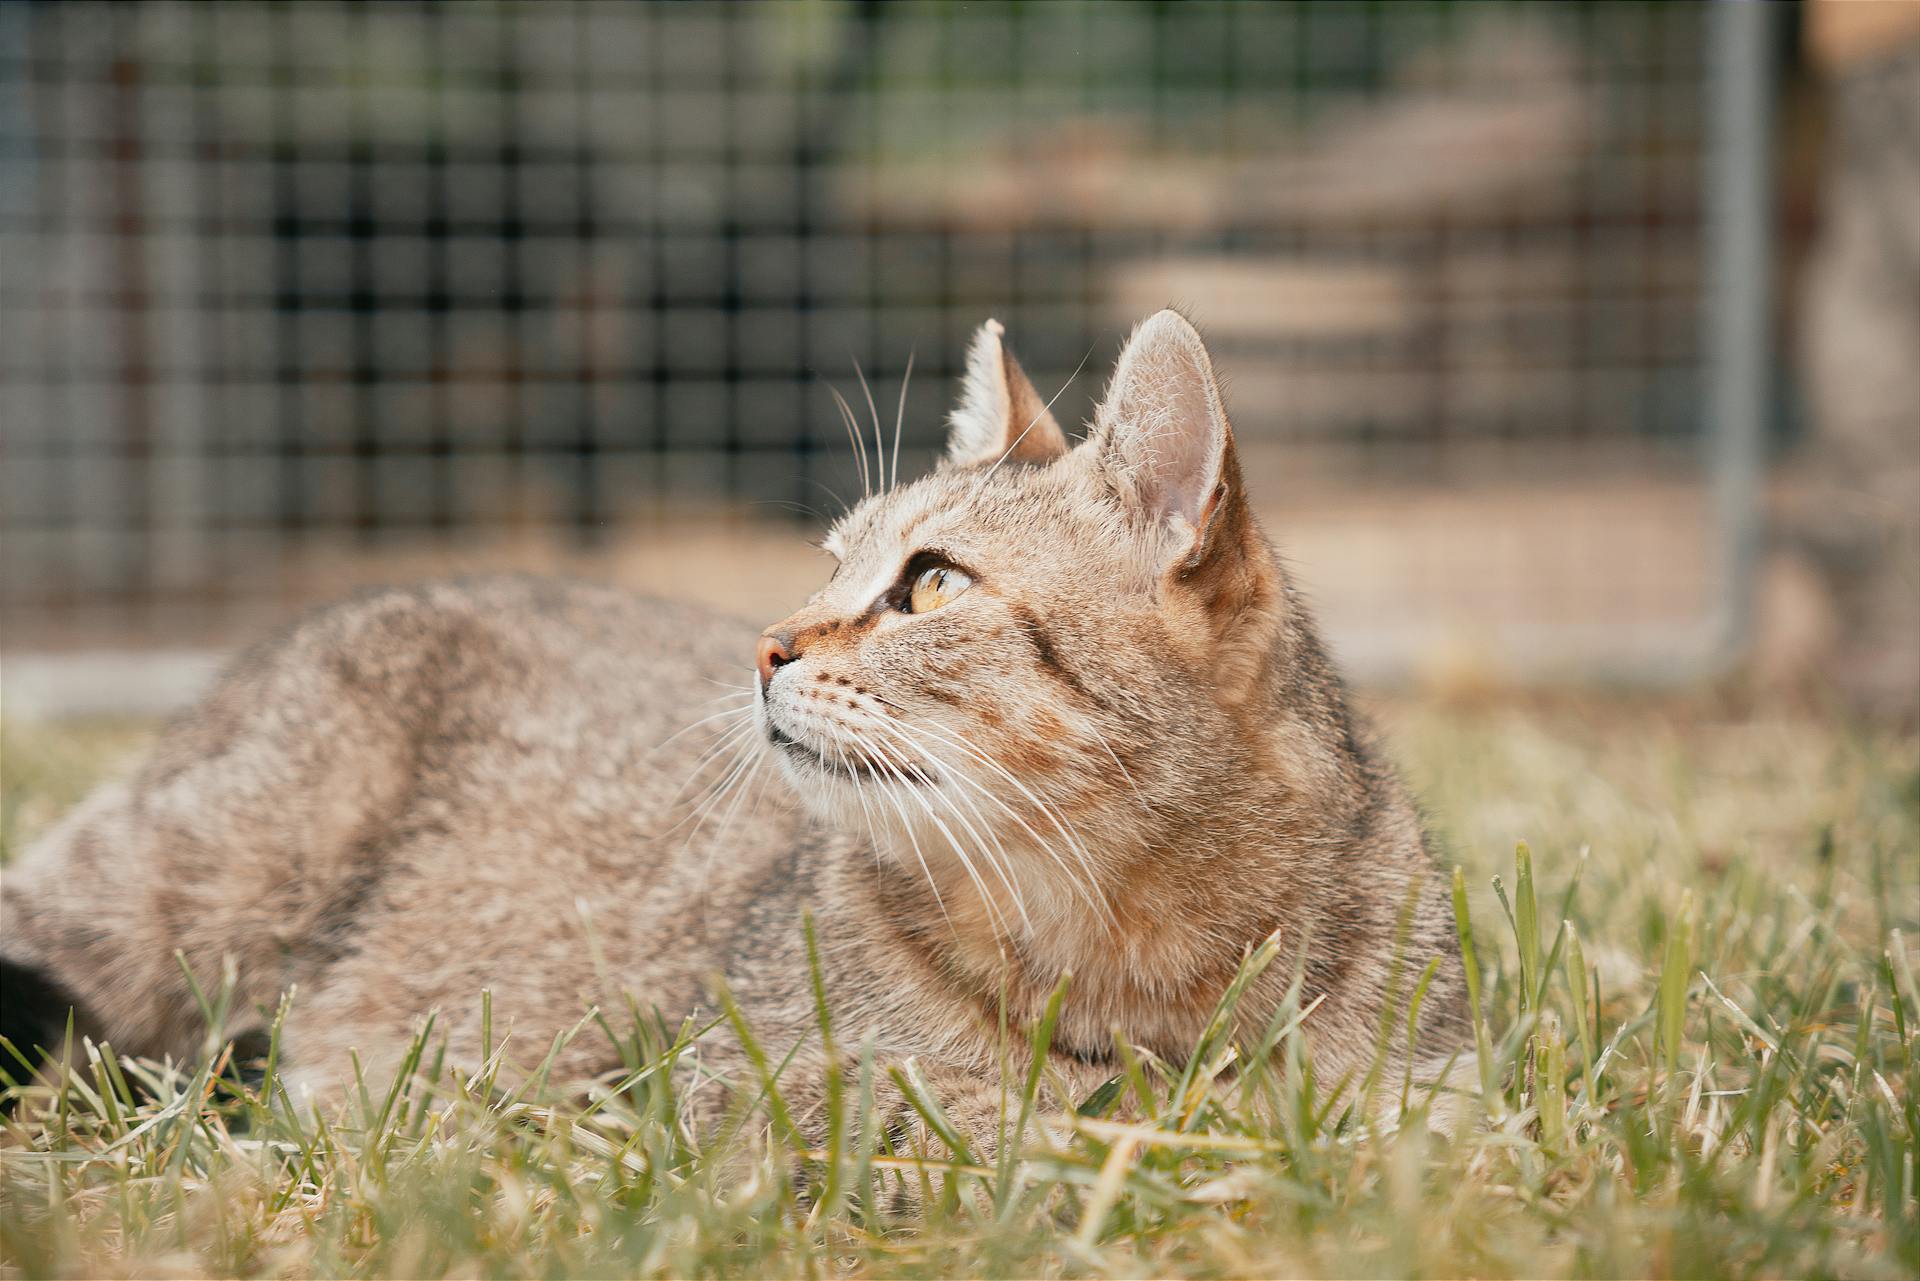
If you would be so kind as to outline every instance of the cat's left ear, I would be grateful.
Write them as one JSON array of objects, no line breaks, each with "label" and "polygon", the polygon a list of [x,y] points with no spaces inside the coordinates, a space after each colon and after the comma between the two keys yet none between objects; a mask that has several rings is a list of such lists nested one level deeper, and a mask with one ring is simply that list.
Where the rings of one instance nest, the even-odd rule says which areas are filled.
[{"label": "cat's left ear", "polygon": [[949,419],[948,461],[961,466],[991,465],[1004,458],[1011,462],[1042,464],[1064,455],[1068,447],[1063,430],[1004,343],[1004,328],[997,320],[988,320],[977,330],[970,346],[960,400]]},{"label": "cat's left ear", "polygon": [[1149,529],[1170,591],[1163,598],[1167,608],[1195,625],[1176,634],[1208,636],[1219,693],[1237,698],[1254,689],[1271,652],[1283,592],[1278,567],[1245,498],[1233,437],[1209,355],[1194,326],[1178,312],[1164,309],[1141,324],[1126,343],[1084,449],[1089,450],[1111,489]]},{"label": "cat's left ear", "polygon": [[1219,692],[1230,699],[1251,692],[1270,657],[1283,592],[1277,565],[1245,497],[1232,433],[1209,356],[1194,325],[1176,311],[1162,310],[1141,324],[1126,343],[1085,445],[1112,490],[1149,532],[1169,591],[1162,597],[1168,611],[1193,623],[1175,634],[1208,636]]},{"label": "cat's left ear", "polygon": [[1247,517],[1232,434],[1210,358],[1199,333],[1183,315],[1168,308],[1139,324],[1121,352],[1109,389],[1096,413],[1089,444],[1121,493],[1161,525],[1168,540],[1174,568],[1190,572],[1219,550],[1231,550]]}]

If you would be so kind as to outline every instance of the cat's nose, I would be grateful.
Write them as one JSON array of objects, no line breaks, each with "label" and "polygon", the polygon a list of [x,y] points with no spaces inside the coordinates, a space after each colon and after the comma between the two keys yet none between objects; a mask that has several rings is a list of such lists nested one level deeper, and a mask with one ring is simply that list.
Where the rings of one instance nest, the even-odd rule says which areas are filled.
[{"label": "cat's nose", "polygon": [[760,637],[757,649],[757,665],[760,681],[763,687],[769,684],[775,671],[780,667],[792,661],[793,656],[780,636],[769,634]]}]

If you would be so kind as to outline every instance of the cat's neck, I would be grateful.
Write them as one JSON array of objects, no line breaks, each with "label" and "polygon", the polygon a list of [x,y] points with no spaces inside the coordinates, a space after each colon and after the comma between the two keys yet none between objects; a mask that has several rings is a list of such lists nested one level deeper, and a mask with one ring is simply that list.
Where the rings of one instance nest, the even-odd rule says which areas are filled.
[{"label": "cat's neck", "polygon": [[1091,789],[1083,806],[994,831],[995,861],[976,857],[970,870],[936,837],[916,847],[893,832],[879,833],[895,885],[894,909],[943,971],[965,974],[979,992],[1005,991],[1033,1014],[1065,972],[1091,1034],[1103,1038],[1118,1024],[1144,1043],[1186,1044],[1250,950],[1274,932],[1303,939],[1351,893],[1350,867],[1359,847],[1411,842],[1406,850],[1373,849],[1376,867],[1419,854],[1418,824],[1390,779],[1373,765],[1340,686],[1303,621],[1275,651],[1274,670],[1291,674],[1260,682],[1266,695],[1222,712],[1204,750],[1156,763],[1120,788]]},{"label": "cat's neck", "polygon": [[1006,873],[979,866],[970,874],[955,858],[909,847],[885,851],[891,913],[914,920],[913,937],[943,971],[963,975],[984,1000],[1004,991],[1018,1015],[1035,1016],[1062,975],[1071,974],[1070,1001],[1090,1035],[1100,1040],[1120,1025],[1140,1044],[1186,1045],[1247,954],[1277,929],[1290,936],[1310,909],[1287,870],[1324,857],[1325,833],[1296,831],[1286,817],[1299,811],[1279,781],[1253,778],[1217,798],[1215,806],[1136,822],[1132,841],[1097,840],[1098,866],[1088,875],[1063,869],[1055,854],[1006,841]]}]

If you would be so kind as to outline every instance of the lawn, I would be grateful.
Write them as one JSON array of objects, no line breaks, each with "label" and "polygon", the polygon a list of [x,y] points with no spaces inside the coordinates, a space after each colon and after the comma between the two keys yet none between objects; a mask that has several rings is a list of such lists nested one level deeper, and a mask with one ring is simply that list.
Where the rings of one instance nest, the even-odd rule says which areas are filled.
[{"label": "lawn", "polygon": [[[1912,1276],[1920,1273],[1920,1015],[1912,937],[1920,922],[1920,740],[1907,733],[1846,727],[1824,716],[1698,698],[1388,703],[1380,722],[1432,816],[1470,933],[1489,1059],[1479,1122],[1441,1138],[1414,1116],[1372,1129],[1326,1100],[1297,1051],[1265,1057],[1212,1040],[1185,1064],[1144,1061],[1070,1115],[1043,1116],[1049,1137],[934,1180],[858,1122],[869,1073],[847,1073],[828,1147],[799,1155],[765,1106],[718,1135],[680,1125],[668,1063],[698,1051],[678,1029],[630,1038],[631,1072],[592,1099],[557,1097],[436,1071],[431,1032],[419,1042],[421,1071],[397,1082],[371,1081],[344,1115],[303,1114],[266,1078],[243,1086],[221,1077],[217,1037],[200,1063],[145,1064],[89,1048],[60,1088],[21,1086],[0,1142],[0,1272],[9,1275],[1113,1275]],[[5,729],[0,854],[14,850],[144,741],[141,727]],[[1010,1047],[1009,1112],[1032,1098],[1025,1045]],[[887,1211],[901,1183],[921,1190],[919,1210]]]}]

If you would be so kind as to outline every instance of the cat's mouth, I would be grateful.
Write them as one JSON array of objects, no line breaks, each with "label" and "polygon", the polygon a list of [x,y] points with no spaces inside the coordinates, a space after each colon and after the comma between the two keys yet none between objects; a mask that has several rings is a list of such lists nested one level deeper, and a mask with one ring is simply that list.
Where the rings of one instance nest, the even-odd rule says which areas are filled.
[{"label": "cat's mouth", "polygon": [[905,782],[918,785],[931,785],[936,781],[930,770],[921,765],[878,764],[864,756],[851,753],[830,757],[788,734],[769,719],[766,732],[768,741],[792,758],[812,765],[826,772],[856,780],[865,779],[877,782]]}]

